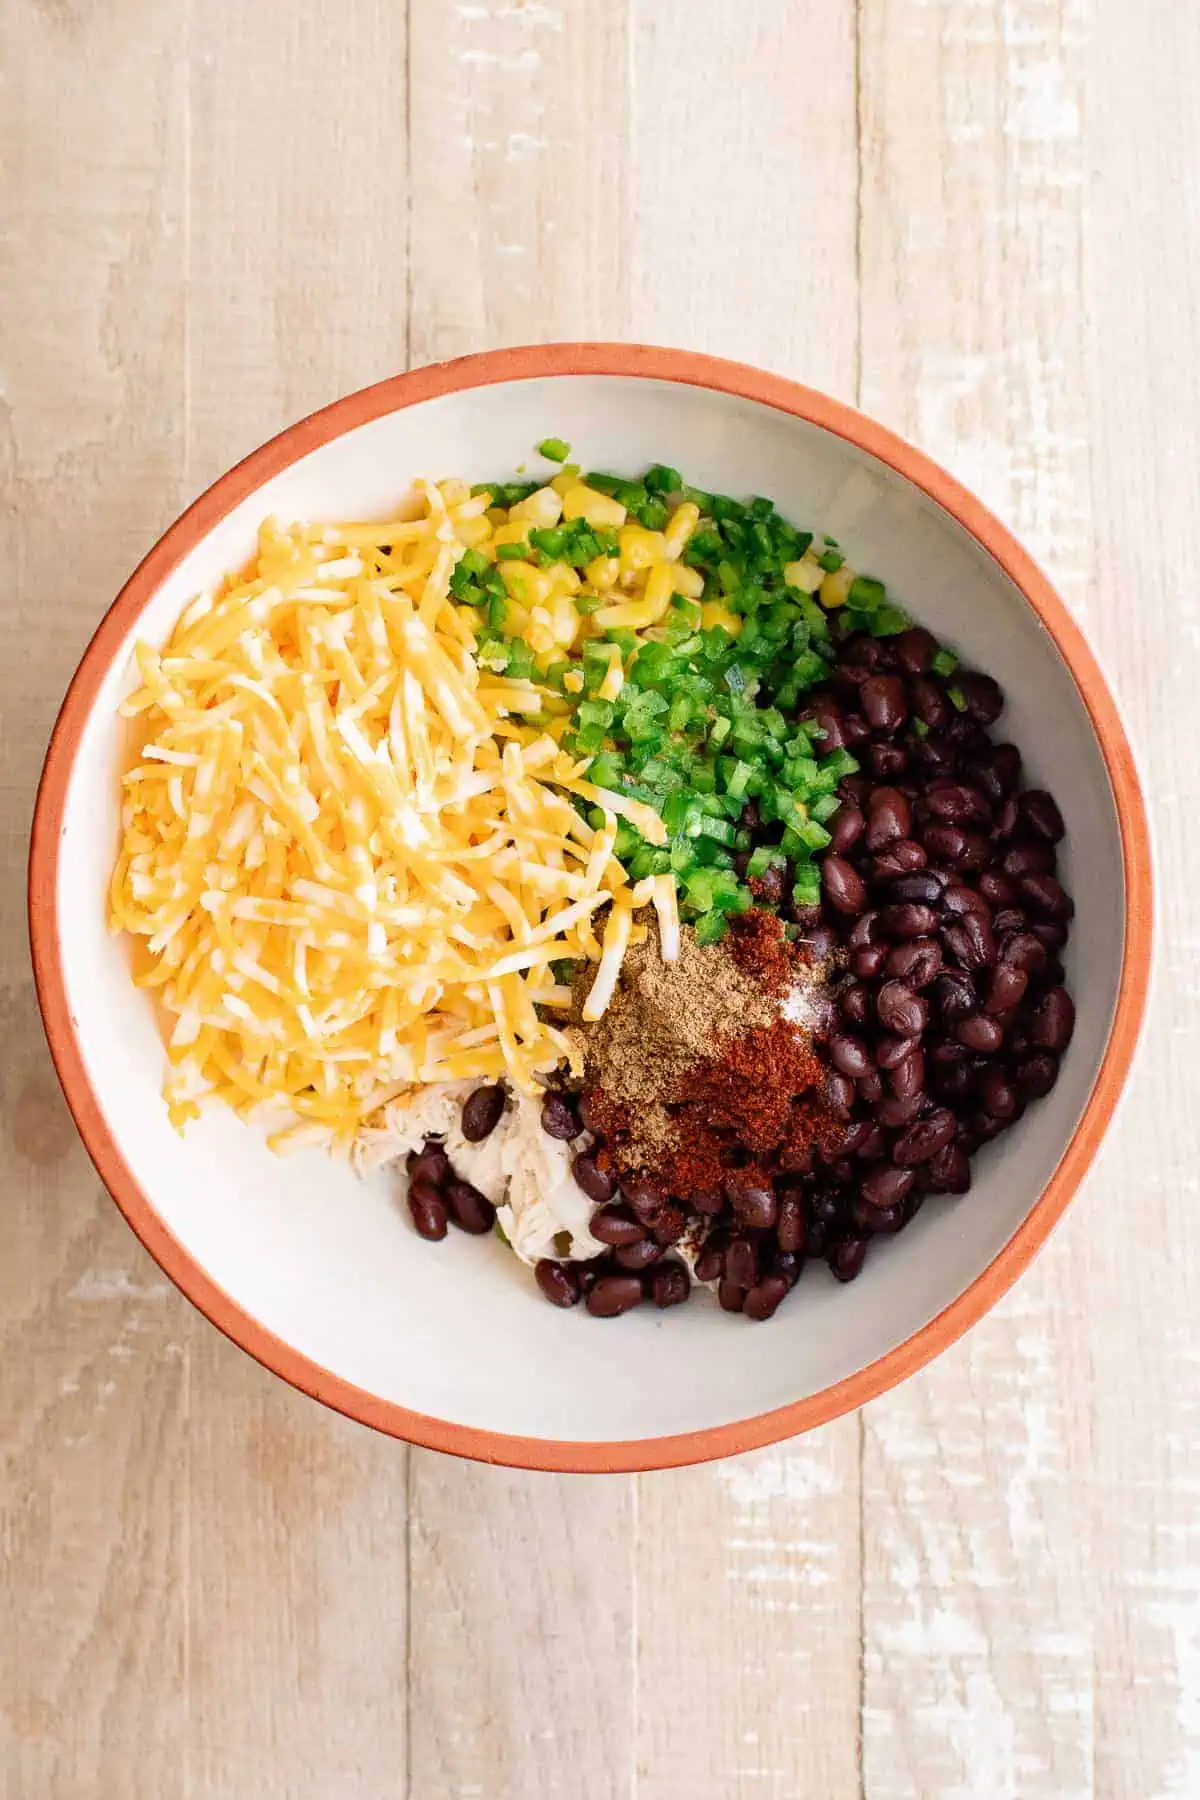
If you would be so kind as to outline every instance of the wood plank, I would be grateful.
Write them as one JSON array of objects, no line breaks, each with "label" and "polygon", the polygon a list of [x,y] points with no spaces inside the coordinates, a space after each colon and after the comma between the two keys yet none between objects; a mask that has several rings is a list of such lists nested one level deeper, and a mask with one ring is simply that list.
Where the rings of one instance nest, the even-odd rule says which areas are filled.
[{"label": "wood plank", "polygon": [[410,0],[412,185],[410,357],[414,365],[510,343],[627,335],[628,162],[624,139],[627,98],[626,0],[597,7],[584,0],[513,0],[445,7],[439,0]]},{"label": "wood plank", "polygon": [[0,162],[5,170],[1,235],[0,562],[6,574],[0,624],[0,1166],[6,1228],[0,1268],[0,1516],[4,1517],[0,1585],[0,1786],[5,1794],[76,1800],[103,1792],[127,1800],[174,1800],[183,1793],[175,1740],[182,1712],[181,1464],[184,1432],[186,1306],[150,1264],[103,1193],[75,1136],[43,1043],[25,951],[24,882],[28,820],[44,744],[68,677],[102,610],[153,533],[176,509],[182,460],[182,114],[177,50],[180,7],[165,0],[119,0],[101,9],[9,8],[5,23],[9,78],[0,115]]},{"label": "wood plank", "polygon": [[[633,67],[633,330],[636,335],[760,362],[854,400],[857,361],[855,7],[770,0],[751,9],[690,7],[680,0],[637,6]],[[701,1794],[791,1800],[798,1794],[845,1795],[858,1792],[859,1617],[858,1425],[851,1418],[797,1442],[714,1467],[646,1477],[638,1483],[639,1800],[689,1800]]]},{"label": "wood plank", "polygon": [[[444,7],[431,0],[411,0],[411,347],[416,363],[509,342],[625,333],[628,223],[625,202],[626,23],[624,5],[513,3]],[[633,1792],[633,1485],[627,1477],[584,1479],[485,1469],[414,1451],[411,1484],[411,1792],[425,1800],[610,1800]]]},{"label": "wood plank", "polygon": [[1200,404],[1200,228],[1193,175],[1200,161],[1200,125],[1191,98],[1200,82],[1200,20],[1195,9],[1150,7],[1133,14],[1117,0],[1103,0],[1094,8],[1087,115],[1086,331],[1097,568],[1085,615],[1101,656],[1114,673],[1155,815],[1160,934],[1158,981],[1137,1075],[1090,1200],[1096,1224],[1086,1243],[1094,1392],[1092,1502],[1096,1522],[1094,1563],[1096,1792],[1099,1800],[1149,1795],[1174,1800],[1200,1793],[1200,1389],[1200,1269],[1193,1245],[1200,1130],[1194,1095],[1200,1048],[1195,949],[1200,933],[1194,798],[1200,791],[1200,750],[1194,730],[1198,617],[1191,571],[1200,552],[1200,477],[1192,441]]},{"label": "wood plank", "polygon": [[[942,458],[1017,528],[1075,605],[1086,595],[1091,555],[1080,283],[1083,66],[1079,8],[1067,0],[866,0],[862,15],[863,222],[863,405]],[[1079,1209],[1009,1301],[931,1370],[869,1408],[864,1418],[864,1783],[869,1800],[1035,1800],[1092,1794],[1092,1654],[1086,1507],[1088,1358],[1081,1251],[1111,1195],[1111,1177],[1094,1179]]]},{"label": "wood plank", "polygon": [[[300,9],[272,0],[247,8],[231,0],[211,0],[192,15],[189,282],[189,483],[199,486],[288,420],[403,363],[405,296],[405,55],[403,10],[379,0],[324,0]],[[263,1371],[197,1318],[190,1333],[187,1755],[195,1800],[246,1794],[368,1800],[405,1792],[406,1594],[405,1450],[317,1407]]]}]

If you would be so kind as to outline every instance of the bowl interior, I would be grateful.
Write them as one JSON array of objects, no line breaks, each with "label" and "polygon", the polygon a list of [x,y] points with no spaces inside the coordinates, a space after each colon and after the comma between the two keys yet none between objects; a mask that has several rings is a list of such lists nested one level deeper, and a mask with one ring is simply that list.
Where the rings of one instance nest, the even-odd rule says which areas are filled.
[{"label": "bowl interior", "polygon": [[[380,1398],[452,1423],[569,1442],[634,1440],[722,1426],[818,1393],[894,1349],[965,1290],[1011,1238],[1046,1184],[1086,1103],[1109,1034],[1120,974],[1125,896],[1116,808],[1091,721],[1059,650],[1018,588],[966,530],[909,481],[836,435],[756,402],[681,384],[608,375],[518,380],[443,396],[376,419],[311,452],[256,490],[206,536],[160,586],[103,680],[72,767],[61,839],[58,920],[69,1007],[97,1102],[136,1181],[185,1250],[246,1313],[315,1363]],[[568,438],[588,465],[632,471],[661,458],[707,488],[770,495],[794,521],[830,531],[922,621],[1001,682],[1009,698],[1003,728],[1021,748],[1029,776],[1053,788],[1069,826],[1063,866],[1079,908],[1068,961],[1079,1014],[1075,1040],[1054,1093],[977,1160],[975,1185],[965,1200],[930,1202],[907,1232],[877,1248],[857,1283],[841,1289],[818,1267],[767,1329],[750,1329],[703,1300],[664,1317],[646,1308],[612,1326],[548,1307],[501,1243],[457,1238],[429,1247],[410,1230],[396,1185],[382,1175],[365,1182],[319,1152],[277,1160],[254,1129],[215,1114],[179,1139],[160,1104],[163,1050],[147,1000],[130,985],[125,947],[105,929],[105,896],[117,835],[121,744],[115,710],[128,685],[133,636],[162,640],[187,600],[248,557],[260,518],[383,516],[416,474],[510,475],[548,432]]]}]

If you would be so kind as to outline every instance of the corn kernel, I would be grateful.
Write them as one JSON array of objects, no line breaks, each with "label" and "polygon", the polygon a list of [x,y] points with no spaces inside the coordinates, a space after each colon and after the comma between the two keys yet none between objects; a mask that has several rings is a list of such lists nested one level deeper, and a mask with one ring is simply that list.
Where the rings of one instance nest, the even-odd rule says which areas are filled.
[{"label": "corn kernel", "polygon": [[615,529],[624,525],[627,515],[625,507],[609,496],[601,494],[582,483],[576,483],[568,489],[563,498],[563,516],[568,520],[582,516],[592,528]]},{"label": "corn kernel", "polygon": [[457,478],[450,478],[439,483],[439,491],[447,509],[452,508],[470,498],[470,489],[467,483]]},{"label": "corn kernel", "polygon": [[615,586],[620,573],[620,564],[618,558],[601,556],[594,559],[586,565],[584,573],[591,588],[598,592],[605,592]]},{"label": "corn kernel", "polygon": [[701,626],[706,629],[722,627],[732,635],[737,636],[741,631],[743,622],[740,616],[733,614],[720,601],[708,601],[701,605]]},{"label": "corn kernel", "polygon": [[544,606],[550,597],[551,585],[546,572],[523,560],[506,560],[497,565],[507,591],[512,594],[528,609]]},{"label": "corn kernel", "polygon": [[462,544],[469,548],[478,548],[491,540],[492,528],[487,517],[482,516],[460,519],[455,522],[455,535]]},{"label": "corn kernel", "polygon": [[510,520],[527,520],[533,527],[550,528],[557,525],[562,515],[562,498],[548,485],[536,491],[510,509]]},{"label": "corn kernel", "polygon": [[495,543],[497,547],[504,544],[517,543],[526,544],[531,524],[526,520],[519,520],[510,515],[511,523],[501,524],[495,531]]},{"label": "corn kernel", "polygon": [[665,609],[642,597],[617,602],[601,608],[591,616],[596,625],[602,629],[622,627],[638,630],[656,623]]},{"label": "corn kernel", "polygon": [[672,567],[673,582],[676,593],[691,599],[698,599],[702,596],[704,587],[704,578],[700,570],[676,562]]},{"label": "corn kernel", "polygon": [[700,518],[699,507],[693,502],[681,502],[668,521],[664,534],[667,558],[674,560],[678,558],[695,530]]},{"label": "corn kernel", "polygon": [[787,584],[802,593],[811,594],[821,587],[825,574],[814,555],[810,553],[803,558],[787,564],[784,569],[784,578]]},{"label": "corn kernel", "polygon": [[852,585],[856,578],[856,572],[847,564],[843,564],[837,571],[825,575],[821,584],[819,594],[820,603],[827,609],[833,609],[846,603]]},{"label": "corn kernel", "polygon": [[553,633],[557,644],[563,648],[570,648],[578,634],[580,623],[580,616],[572,602],[569,594],[560,593],[554,598],[550,609]]},{"label": "corn kernel", "polygon": [[582,692],[584,684],[584,678],[581,670],[571,669],[564,674],[563,680],[564,690],[569,693],[576,694]]},{"label": "corn kernel", "polygon": [[629,524],[619,531],[620,559],[622,572],[626,573],[647,568],[664,560],[666,552],[664,533],[649,530],[637,524]]},{"label": "corn kernel", "polygon": [[546,572],[550,578],[553,592],[573,595],[579,592],[582,584],[579,573],[569,564],[557,562],[548,566]]}]

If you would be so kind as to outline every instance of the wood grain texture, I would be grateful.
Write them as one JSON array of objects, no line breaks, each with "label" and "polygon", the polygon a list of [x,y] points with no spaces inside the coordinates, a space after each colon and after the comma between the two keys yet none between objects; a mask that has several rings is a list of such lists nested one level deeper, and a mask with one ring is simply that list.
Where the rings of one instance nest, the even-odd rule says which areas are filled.
[{"label": "wood grain texture", "polygon": [[[634,9],[632,150],[632,330],[640,339],[681,344],[767,365],[854,400],[858,346],[854,7],[850,2],[806,7],[778,0],[748,10],[667,0]],[[858,1793],[859,1629],[858,1426],[846,1419],[802,1441],[713,1467],[645,1477],[639,1480],[637,1561],[639,1706],[638,1751],[640,1800],[690,1800],[701,1793],[760,1800]],[[797,71],[819,67],[820,105],[797,104]],[[657,1704],[663,1694],[688,1698],[684,1704]]]},{"label": "wood grain texture", "polygon": [[[0,252],[4,347],[0,370],[0,937],[0,1147],[5,1221],[0,1291],[0,1789],[5,1795],[77,1800],[103,1792],[127,1800],[173,1800],[180,1792],[176,1744],[183,1714],[182,1501],[187,1310],[131,1237],[100,1187],[74,1134],[44,1048],[28,967],[23,918],[25,839],[41,753],[71,668],[120,579],[177,508],[182,464],[182,220],[184,203],[177,12],[155,0],[129,0],[118,9],[7,7],[4,40],[10,68],[0,115],[0,163],[5,171]],[[65,522],[84,553],[63,557]],[[118,75],[115,89],[94,79],[99,64]]]},{"label": "wood grain texture", "polygon": [[[206,0],[191,19],[188,277],[188,479],[199,487],[273,430],[339,394],[403,364],[406,275],[405,23],[402,9],[373,0],[326,0],[300,8]],[[281,1384],[196,1317],[188,1338],[187,1599],[188,1706],[184,1740],[190,1800],[258,1795],[300,1800],[386,1800],[406,1792],[407,1537],[405,1448],[319,1408]]]},{"label": "wood grain texture", "polygon": [[1200,1791],[1200,1275],[1194,1235],[1200,1153],[1195,1071],[1200,1064],[1200,1013],[1196,1005],[1200,906],[1195,820],[1200,784],[1200,749],[1195,728],[1200,616],[1192,570],[1200,541],[1200,469],[1195,424],[1200,415],[1200,221],[1194,177],[1200,158],[1200,124],[1191,98],[1200,80],[1200,19],[1195,8],[1150,7],[1134,16],[1116,0],[1097,0],[1090,39],[1084,282],[1092,483],[1097,559],[1084,613],[1100,654],[1113,672],[1154,805],[1161,955],[1138,1072],[1089,1197],[1094,1229],[1087,1234],[1088,1313],[1094,1375],[1093,1462],[1088,1490],[1096,1525],[1090,1576],[1094,1607],[1096,1795],[1181,1800]]}]

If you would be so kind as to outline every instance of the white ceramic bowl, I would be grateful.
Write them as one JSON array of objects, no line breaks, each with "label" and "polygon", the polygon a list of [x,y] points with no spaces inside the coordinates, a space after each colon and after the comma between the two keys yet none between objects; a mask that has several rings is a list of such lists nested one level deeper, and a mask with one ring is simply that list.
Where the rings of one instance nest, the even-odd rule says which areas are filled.
[{"label": "white ceramic bowl", "polygon": [[[111,1194],[166,1273],[231,1337],[298,1387],[377,1427],[438,1449],[547,1468],[647,1468],[729,1453],[789,1435],[865,1401],[928,1360],[997,1300],[1045,1238],[1092,1156],[1130,1063],[1150,959],[1150,874],[1144,811],[1127,743],[1097,666],[1060,602],[1009,533],[951,478],[883,429],[823,396],[739,365],[632,346],[566,346],[492,354],[414,373],[350,397],[292,428],[224,477],[164,536],[106,616],[69,691],[48,755],[33,833],[30,909],[36,975],[51,1048],[82,1135]],[[928,1205],[904,1236],[879,1247],[856,1284],[842,1288],[816,1270],[768,1327],[752,1328],[704,1300],[665,1315],[647,1307],[612,1324],[546,1306],[526,1270],[496,1241],[453,1236],[434,1248],[411,1232],[395,1183],[381,1175],[364,1183],[320,1152],[276,1160],[254,1128],[214,1115],[179,1138],[160,1101],[164,1051],[146,998],[130,984],[125,946],[105,928],[105,894],[117,836],[120,744],[116,717],[135,637],[163,640],[187,600],[248,557],[264,514],[311,518],[384,515],[417,473],[483,478],[512,472],[548,433],[566,437],[590,465],[633,471],[663,459],[709,489],[771,495],[788,517],[830,531],[922,621],[1001,682],[1009,699],[1004,730],[1020,745],[1029,775],[1053,788],[1069,826],[1062,862],[1078,908],[1068,958],[1078,1026],[1057,1087],[1012,1133],[981,1153],[967,1198]]]}]

